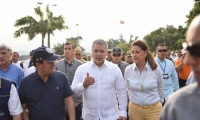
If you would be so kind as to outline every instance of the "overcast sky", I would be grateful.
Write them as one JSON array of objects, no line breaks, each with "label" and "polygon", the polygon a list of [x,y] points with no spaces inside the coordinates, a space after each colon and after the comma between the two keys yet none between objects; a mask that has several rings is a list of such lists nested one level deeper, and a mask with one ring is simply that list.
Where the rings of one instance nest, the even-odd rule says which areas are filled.
[{"label": "overcast sky", "polygon": [[[70,37],[77,37],[77,28],[76,24],[79,23],[79,34],[83,39],[80,44],[87,50],[85,51],[90,51],[92,41],[98,38],[102,38],[106,40],[110,38],[118,39],[121,32],[124,36],[124,38],[128,40],[131,33],[135,36],[139,36],[139,39],[143,39],[144,36],[154,30],[160,27],[164,27],[168,24],[177,27],[180,25],[185,26],[186,16],[192,8],[194,3],[193,0],[61,0],[7,0],[0,0],[0,13],[1,17],[0,22],[0,43],[8,44],[16,51],[30,51],[40,46],[41,46],[41,35],[37,35],[32,41],[28,41],[28,35],[23,35],[19,38],[14,38],[13,35],[15,31],[20,28],[14,27],[14,22],[18,19],[25,16],[30,15],[37,18],[34,12],[33,8],[38,6],[37,2],[43,3],[41,6],[43,10],[47,4],[49,4],[51,12],[52,10],[55,16],[62,15],[65,17],[65,24],[71,28],[61,32],[56,30],[54,33],[55,36],[51,36],[51,47],[53,47],[53,44],[65,42],[65,38]],[[120,19],[124,20],[126,24],[120,25]],[[47,35],[44,43],[47,47]],[[58,6],[53,6],[54,3]]]}]

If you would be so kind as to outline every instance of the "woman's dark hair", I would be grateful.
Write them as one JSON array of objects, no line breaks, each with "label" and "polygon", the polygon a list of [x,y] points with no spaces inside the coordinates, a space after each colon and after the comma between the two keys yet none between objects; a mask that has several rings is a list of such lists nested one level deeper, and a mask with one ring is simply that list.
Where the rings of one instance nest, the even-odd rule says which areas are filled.
[{"label": "woman's dark hair", "polygon": [[157,67],[157,63],[156,63],[154,58],[150,51],[148,51],[148,46],[147,43],[142,40],[136,40],[132,43],[131,47],[134,46],[138,46],[139,47],[144,51],[146,51],[147,49],[147,53],[148,52],[146,57],[145,60],[149,62],[147,63],[149,63],[152,70],[155,70]]}]

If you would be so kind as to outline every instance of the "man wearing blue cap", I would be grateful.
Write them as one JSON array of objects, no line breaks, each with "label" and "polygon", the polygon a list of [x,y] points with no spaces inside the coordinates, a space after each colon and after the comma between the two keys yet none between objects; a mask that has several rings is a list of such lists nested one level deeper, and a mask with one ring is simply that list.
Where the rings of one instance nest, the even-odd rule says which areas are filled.
[{"label": "man wearing blue cap", "polygon": [[[75,112],[73,100],[71,96],[72,95],[72,91],[68,82],[68,80],[65,74],[57,71],[54,71],[55,63],[55,62],[60,56],[52,53],[51,49],[47,47],[43,46],[38,48],[34,51],[34,52],[32,60],[33,60],[33,64],[36,68],[36,71],[28,76],[22,79],[19,90],[19,95],[21,102],[23,110],[22,116],[24,120],[64,120],[66,114],[65,107],[65,103],[69,114],[70,120],[75,120]],[[27,112],[27,108],[28,110],[30,112]]]}]

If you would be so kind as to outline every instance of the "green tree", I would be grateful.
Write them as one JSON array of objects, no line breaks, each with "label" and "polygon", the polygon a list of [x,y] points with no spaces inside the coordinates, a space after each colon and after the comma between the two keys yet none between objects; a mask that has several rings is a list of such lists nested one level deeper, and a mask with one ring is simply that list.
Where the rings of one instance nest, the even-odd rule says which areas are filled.
[{"label": "green tree", "polygon": [[108,45],[108,49],[112,49],[118,45],[119,43],[120,45],[120,41],[118,40],[114,40],[112,37],[111,39],[108,39],[107,43]]},{"label": "green tree", "polygon": [[20,37],[23,34],[27,34],[28,36],[28,41],[33,39],[37,34],[41,34],[42,36],[42,46],[44,46],[44,39],[46,34],[48,34],[48,47],[50,47],[50,34],[53,34],[54,36],[53,31],[57,30],[56,29],[60,30],[68,28],[66,27],[68,26],[64,26],[64,18],[61,16],[57,17],[53,17],[53,13],[49,10],[48,4],[46,8],[47,17],[45,20],[44,15],[44,13],[39,6],[35,8],[34,9],[36,15],[39,16],[40,20],[38,21],[34,18],[31,16],[26,16],[19,19],[15,21],[14,26],[17,27],[22,27],[19,30],[15,31],[14,36],[14,38]]},{"label": "green tree", "polygon": [[54,35],[53,31],[54,32],[56,30],[61,30],[59,31],[64,30],[69,28],[63,24],[65,24],[64,17],[61,15],[57,17],[54,17],[53,14],[54,13],[49,10],[49,5],[47,5],[46,10],[47,15],[47,19],[49,22],[50,27],[49,28],[47,33],[48,35],[48,46],[50,49],[50,34]]},{"label": "green tree", "polygon": [[186,15],[187,20],[186,23],[187,29],[188,27],[189,26],[191,22],[194,18],[196,16],[200,13],[200,0],[194,0],[194,5],[192,9],[192,11],[191,9],[188,15]]},{"label": "green tree", "polygon": [[172,25],[167,25],[166,28],[163,28],[161,27],[156,30],[153,31],[149,34],[144,37],[144,39],[147,43],[149,47],[149,49],[151,52],[155,51],[156,48],[158,44],[163,44],[167,46],[168,46],[169,49],[174,50],[178,50],[182,49],[182,44],[184,40],[185,42],[185,37],[184,33],[186,32],[186,28],[184,28],[181,26],[180,26],[177,28],[176,28]]},{"label": "green tree", "polygon": [[121,44],[118,44],[117,47],[119,47],[122,51],[126,53],[128,51],[131,49],[131,44],[133,43],[125,43]]},{"label": "green tree", "polygon": [[[56,54],[63,55],[64,53],[63,48],[64,50],[64,44],[66,43],[58,43],[53,45],[55,46],[53,47],[55,55]],[[79,37],[74,37],[66,38],[66,42],[72,42],[74,44],[75,48],[79,46],[78,44],[77,44],[79,39],[80,40],[82,40],[82,38],[80,35],[78,40],[78,38]],[[86,50],[81,46],[80,46],[83,52]]]},{"label": "green tree", "polygon": [[53,49],[55,54],[62,55],[64,54],[64,43],[57,43],[56,45],[55,43]]},{"label": "green tree", "polygon": [[83,52],[84,51],[86,50],[81,46],[79,44],[79,40],[83,40],[81,36],[77,37],[74,37],[66,38],[67,43],[68,42],[72,42],[76,48],[77,47],[80,46]]}]

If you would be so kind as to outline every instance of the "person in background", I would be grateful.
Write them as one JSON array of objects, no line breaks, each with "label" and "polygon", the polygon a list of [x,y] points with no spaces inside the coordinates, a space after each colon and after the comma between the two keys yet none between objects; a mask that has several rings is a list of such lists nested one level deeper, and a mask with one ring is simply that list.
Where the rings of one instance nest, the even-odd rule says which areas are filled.
[{"label": "person in background", "polygon": [[21,113],[22,113],[22,109],[20,101],[18,95],[17,89],[15,87],[13,82],[5,78],[0,77],[0,120],[22,120]]},{"label": "person in background", "polygon": [[12,81],[13,81],[16,85],[17,90],[20,84],[21,79],[24,77],[24,73],[21,67],[18,66],[11,61],[12,54],[12,50],[9,46],[4,44],[0,44],[0,76],[8,79]]},{"label": "person in background", "polygon": [[122,51],[121,54],[121,61],[123,61],[124,63],[126,55],[124,51]]},{"label": "person in background", "polygon": [[174,63],[173,59],[171,57],[171,50],[167,48],[169,47],[165,46],[166,47],[165,58],[173,62]]},{"label": "person in background", "polygon": [[88,59],[87,61],[87,55],[83,53],[82,55],[82,59],[84,59],[87,63]]},{"label": "person in background", "polygon": [[[107,48],[108,48],[107,42],[106,41],[101,39],[98,39],[93,42],[92,47],[92,55],[93,59],[90,61],[78,67],[75,74],[74,79],[71,86],[73,93],[74,96],[78,95],[82,95],[83,97],[83,112],[82,116],[84,120],[126,120],[127,114],[126,110],[127,108],[127,95],[124,80],[120,70],[119,67],[110,62],[106,60],[106,56],[108,52]],[[118,105],[117,103],[119,103],[119,107]]]},{"label": "person in background", "polygon": [[132,54],[131,56],[131,51],[127,51],[126,55],[125,62],[127,62],[129,65],[133,63]]},{"label": "person in background", "polygon": [[179,59],[181,59],[182,55],[181,51],[178,51],[177,55],[177,59],[176,57],[175,62]]},{"label": "person in background", "polygon": [[169,97],[169,98],[165,106],[164,107],[160,117],[160,120],[199,120],[200,116],[199,109],[200,111],[200,106],[199,102],[200,98],[200,54],[200,14],[193,19],[188,28],[186,35],[187,35],[186,38],[188,45],[188,47],[186,48],[188,52],[186,54],[183,61],[185,65],[189,65],[192,67],[193,75],[197,82],[194,83],[183,88],[179,90]]},{"label": "person in background", "polygon": [[112,63],[116,64],[120,69],[123,75],[124,75],[125,68],[129,65],[129,64],[122,61],[121,62],[122,53],[121,49],[116,47],[112,49]]},{"label": "person in background", "polygon": [[173,52],[171,56],[171,58],[175,64],[177,58],[176,54]]},{"label": "person in background", "polygon": [[159,44],[156,48],[156,52],[157,56],[156,56],[155,60],[159,67],[162,74],[162,75],[164,82],[164,101],[163,106],[166,100],[167,102],[168,97],[172,94],[175,93],[173,92],[179,89],[178,77],[175,69],[174,64],[173,62],[165,58],[166,57],[166,53],[167,51],[166,46],[165,46],[161,44]]},{"label": "person in background", "polygon": [[[71,85],[73,81],[75,72],[80,65],[82,65],[82,62],[78,60],[76,60],[74,56],[75,54],[75,47],[73,43],[71,42],[66,42],[64,46],[64,51],[65,59],[63,59],[57,62],[55,68],[55,69],[64,73],[65,73],[68,78],[70,86],[71,86]],[[82,113],[82,96],[76,96],[78,97],[73,97],[74,104],[75,108],[76,116],[76,120],[80,120]],[[66,120],[70,120],[68,113],[67,111]],[[81,55],[79,55],[80,58]],[[80,54],[80,52],[78,53]]]},{"label": "person in background", "polygon": [[24,76],[27,76],[28,72],[28,68],[24,62],[20,61],[19,60],[19,53],[17,52],[13,52],[12,55],[12,59],[11,57],[12,62],[22,68],[24,72]]},{"label": "person in background", "polygon": [[65,117],[66,113],[65,106],[68,110],[68,112],[70,119],[71,120],[75,120],[75,112],[73,100],[71,95],[73,94],[73,93],[70,87],[67,76],[64,73],[60,72],[54,70],[56,60],[61,56],[54,54],[50,48],[43,46],[36,49],[35,50],[32,58],[33,62],[33,64],[36,68],[36,71],[34,73],[27,76],[22,79],[19,89],[19,95],[23,110],[22,116],[24,120],[63,120]]},{"label": "person in background", "polygon": [[128,113],[130,120],[158,120],[159,117],[162,109],[162,105],[164,93],[163,81],[162,74],[159,69],[152,55],[148,50],[148,46],[144,41],[140,40],[136,40],[131,44],[132,56],[134,62],[133,64],[128,66],[125,70],[124,77],[126,84],[126,86],[128,93],[130,101],[129,104],[129,109]]},{"label": "person in background", "polygon": [[91,61],[91,56],[88,56],[87,59],[89,61]]},{"label": "person in background", "polygon": [[111,62],[112,60],[111,49],[108,49],[106,60]]},{"label": "person in background", "polygon": [[34,52],[34,50],[32,50],[29,55],[29,59],[25,60],[24,62],[27,66],[29,69],[32,65],[33,67],[32,60],[32,56]]},{"label": "person in background", "polygon": [[186,82],[191,71],[191,66],[185,65],[184,65],[183,61],[185,54],[186,56],[187,51],[185,50],[182,51],[182,55],[181,59],[178,59],[175,64],[175,68],[177,73],[178,73],[179,84],[180,88],[184,87],[186,84]]},{"label": "person in background", "polygon": [[86,63],[87,61],[82,58],[82,51],[80,47],[76,47],[75,50],[75,59],[81,61],[82,63]]}]

